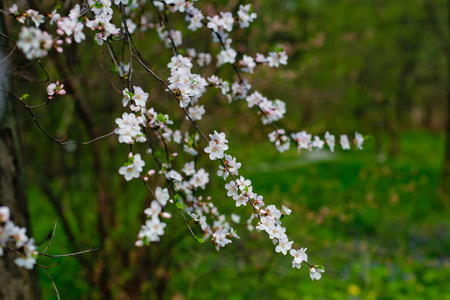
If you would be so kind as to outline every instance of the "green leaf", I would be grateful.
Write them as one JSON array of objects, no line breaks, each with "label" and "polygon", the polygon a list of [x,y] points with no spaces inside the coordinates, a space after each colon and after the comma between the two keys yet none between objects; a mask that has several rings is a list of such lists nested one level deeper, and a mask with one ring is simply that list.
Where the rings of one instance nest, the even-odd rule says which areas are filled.
[{"label": "green leaf", "polygon": [[205,241],[201,238],[195,236],[194,238],[200,243],[204,243]]},{"label": "green leaf", "polygon": [[177,208],[182,209],[184,209],[184,205],[180,202],[176,202],[176,204]]},{"label": "green leaf", "polygon": [[162,123],[166,121],[166,119],[162,113],[159,113],[157,116],[157,120]]},{"label": "green leaf", "polygon": [[321,265],[313,265],[314,268],[323,270],[325,273],[325,267]]},{"label": "green leaf", "polygon": [[125,92],[130,96],[131,99],[133,96],[135,96],[135,94],[128,91]]},{"label": "green leaf", "polygon": [[174,202],[176,203],[180,202],[180,197],[177,193],[174,197]]},{"label": "green leaf", "polygon": [[103,4],[99,3],[101,2],[96,2],[93,6],[93,7],[98,8],[103,8]]},{"label": "green leaf", "polygon": [[284,50],[284,49],[280,47],[276,49],[276,51],[277,53],[285,51]]},{"label": "green leaf", "polygon": [[24,100],[28,98],[29,96],[29,94],[23,94],[20,99],[20,100]]}]

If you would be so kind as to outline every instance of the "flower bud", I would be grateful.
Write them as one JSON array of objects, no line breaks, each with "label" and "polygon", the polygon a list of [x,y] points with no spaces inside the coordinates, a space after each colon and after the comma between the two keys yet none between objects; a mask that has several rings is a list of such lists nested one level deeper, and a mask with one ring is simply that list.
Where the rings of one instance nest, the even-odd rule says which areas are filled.
[{"label": "flower bud", "polygon": [[170,213],[166,212],[162,212],[161,215],[163,218],[170,219],[172,216]]}]

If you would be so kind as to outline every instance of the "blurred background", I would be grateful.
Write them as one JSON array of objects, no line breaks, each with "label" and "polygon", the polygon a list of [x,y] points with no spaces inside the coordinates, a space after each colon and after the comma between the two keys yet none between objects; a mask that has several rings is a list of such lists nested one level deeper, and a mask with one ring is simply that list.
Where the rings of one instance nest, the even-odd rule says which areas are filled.
[{"label": "blurred background", "polygon": [[[174,210],[161,242],[138,249],[133,245],[144,217],[143,211],[151,199],[140,181],[127,182],[116,172],[127,159],[129,147],[118,143],[115,136],[84,146],[60,146],[44,136],[21,106],[17,108],[25,160],[27,190],[33,235],[44,249],[54,225],[54,216],[58,219],[57,233],[48,254],[64,254],[95,247],[100,251],[61,260],[59,266],[49,269],[63,299],[394,299],[450,299],[450,247],[449,180],[444,167],[450,158],[445,159],[446,127],[448,120],[450,37],[449,33],[450,3],[444,0],[359,1],[355,0],[286,0],[282,1],[253,1],[253,9],[259,16],[248,29],[236,31],[231,37],[236,51],[247,54],[267,53],[281,47],[289,54],[288,65],[277,69],[257,67],[254,74],[244,74],[254,88],[270,99],[282,99],[289,109],[280,126],[293,131],[303,130],[323,136],[325,132],[353,135],[356,130],[371,138],[365,141],[363,151],[289,151],[280,155],[266,137],[273,129],[262,125],[256,110],[248,109],[244,101],[230,103],[215,91],[209,91],[202,101],[208,113],[200,123],[203,132],[224,131],[229,139],[230,153],[242,163],[241,174],[252,181],[255,191],[263,196],[266,204],[287,205],[293,213],[283,221],[296,247],[308,247],[309,262],[324,265],[327,271],[320,281],[310,281],[308,268],[291,269],[291,258],[276,253],[271,242],[265,235],[247,231],[244,222],[252,212],[249,207],[236,209],[233,201],[225,195],[224,181],[214,175],[217,167],[204,156],[199,157],[198,164],[210,171],[212,182],[203,195],[209,195],[222,212],[240,214],[242,225],[236,227],[240,238],[217,253],[212,244],[198,244],[190,235],[183,220]],[[106,83],[108,79],[121,90],[123,86],[113,71],[107,48],[94,46],[93,37],[88,35],[88,43],[74,44],[62,54],[42,59],[51,82],[59,80],[68,86],[68,94],[35,111],[36,117],[55,137],[78,141],[86,141],[115,129],[114,119],[122,114],[121,95]],[[149,94],[149,103],[186,129],[190,127],[161,85],[134,62],[133,84],[142,86]],[[135,33],[134,38],[144,58],[160,77],[167,78],[171,54],[159,40],[156,30]],[[45,80],[45,73],[36,65],[16,72],[12,83],[17,94],[30,93],[29,105],[46,102],[45,89],[49,82],[30,85],[30,80]],[[182,48],[194,48],[199,52],[219,53],[218,45],[212,43],[208,31],[188,33],[183,15],[170,15],[171,26],[184,32]],[[236,12],[241,1],[198,2],[197,6],[210,17],[222,10]],[[205,77],[215,73],[231,82],[236,80],[231,67],[223,66],[217,72],[214,66],[192,70]],[[40,271],[43,299],[57,299],[50,280]],[[114,51],[127,62],[127,47],[113,43]],[[14,55],[14,65],[24,64],[24,56]],[[56,260],[39,257],[40,264],[54,264]],[[146,156],[147,168],[157,168],[150,156]],[[152,186],[165,184],[162,180],[153,179]],[[148,19],[157,23],[155,14],[150,13]],[[180,165],[187,156],[180,151]],[[63,9],[74,5],[64,2]],[[12,28],[11,36],[18,37]]]}]

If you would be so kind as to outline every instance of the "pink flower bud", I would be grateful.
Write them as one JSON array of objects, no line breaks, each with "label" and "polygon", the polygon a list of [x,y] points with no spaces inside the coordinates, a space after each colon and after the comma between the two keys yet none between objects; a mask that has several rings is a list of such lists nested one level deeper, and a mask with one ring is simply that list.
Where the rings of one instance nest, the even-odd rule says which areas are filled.
[{"label": "pink flower bud", "polygon": [[163,218],[170,219],[172,216],[170,213],[166,212],[162,212],[161,215]]}]

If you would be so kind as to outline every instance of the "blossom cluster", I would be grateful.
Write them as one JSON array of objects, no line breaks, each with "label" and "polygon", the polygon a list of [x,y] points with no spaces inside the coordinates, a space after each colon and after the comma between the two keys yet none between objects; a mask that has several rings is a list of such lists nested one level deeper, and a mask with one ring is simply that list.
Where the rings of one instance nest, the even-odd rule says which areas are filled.
[{"label": "blossom cluster", "polygon": [[164,207],[166,206],[170,198],[170,196],[167,188],[162,189],[161,187],[156,187],[154,194],[156,199],[152,201],[150,207],[144,210],[144,212],[148,218],[145,223],[145,225],[142,225],[138,235],[138,239],[135,244],[137,246],[142,246],[145,244],[147,245],[151,242],[156,242],[160,240],[160,236],[164,235],[164,228],[166,227],[166,223],[161,222],[160,217],[167,218],[171,218],[170,214],[166,212],[163,212]]},{"label": "blossom cluster", "polygon": [[180,105],[182,108],[187,107],[190,103],[195,104],[202,95],[206,91],[207,81],[202,77],[200,75],[191,73],[191,69],[193,66],[190,59],[181,55],[173,56],[168,66],[171,72],[171,75],[168,79],[170,83],[169,88],[176,96],[179,100]]},{"label": "blossom cluster", "polygon": [[11,243],[15,248],[15,252],[20,254],[22,256],[14,260],[17,266],[23,267],[27,269],[32,269],[36,263],[36,258],[38,254],[36,250],[35,242],[33,238],[29,238],[26,234],[26,229],[15,225],[10,219],[10,211],[9,207],[5,206],[0,206],[0,256],[4,256],[4,249],[2,249],[6,247]]},{"label": "blossom cluster", "polygon": [[[335,144],[335,136],[331,134],[327,131],[324,136],[324,141],[319,136],[315,135],[313,140],[311,134],[309,134],[305,131],[294,133],[289,137],[284,129],[277,129],[269,134],[269,138],[271,142],[275,143],[276,148],[279,152],[283,152],[289,149],[292,141],[296,146],[299,153],[302,149],[306,149],[310,151],[313,149],[323,149],[324,145],[327,144],[331,152],[334,152]],[[340,136],[340,144],[343,150],[348,150],[351,148],[349,138],[344,134]],[[362,145],[364,141],[364,137],[359,133],[355,131],[355,137],[353,141],[356,146],[356,148],[362,150]]]},{"label": "blossom cluster", "polygon": [[245,97],[249,108],[254,106],[258,106],[263,115],[262,118],[262,123],[267,124],[272,123],[279,120],[283,118],[286,111],[286,106],[284,102],[278,99],[273,101],[268,99],[260,94],[260,93],[256,91],[249,96]]},{"label": "blossom cluster", "polygon": [[[233,179],[225,185],[227,195],[235,200],[236,207],[243,206],[249,204],[253,207],[254,211],[249,220],[248,224],[251,224],[251,220],[257,217],[258,221],[257,230],[266,232],[276,246],[275,251],[284,255],[288,253],[293,256],[292,267],[300,269],[302,262],[307,262],[306,248],[300,248],[298,251],[292,248],[293,241],[290,241],[286,233],[286,228],[282,226],[281,218],[285,215],[290,215],[291,210],[283,205],[282,210],[277,209],[275,205],[265,205],[262,196],[254,192],[250,180],[245,178],[239,174],[238,170],[242,164],[236,162],[235,158],[223,152],[228,149],[225,133],[219,133],[215,130],[214,134],[210,134],[210,139],[209,146],[204,149],[205,153],[209,153],[211,160],[226,158],[219,170],[217,175],[226,179],[230,173]],[[318,268],[310,267],[311,279],[320,279],[320,273],[324,271],[323,268]]]},{"label": "blossom cluster", "polygon": [[48,97],[49,99],[53,99],[56,95],[65,95],[66,93],[66,91],[64,89],[64,84],[60,84],[59,81],[56,81],[56,83],[50,83],[47,87],[47,91]]}]

